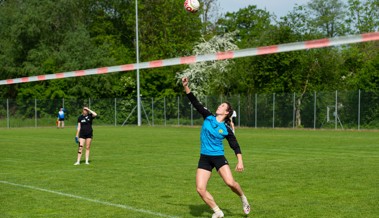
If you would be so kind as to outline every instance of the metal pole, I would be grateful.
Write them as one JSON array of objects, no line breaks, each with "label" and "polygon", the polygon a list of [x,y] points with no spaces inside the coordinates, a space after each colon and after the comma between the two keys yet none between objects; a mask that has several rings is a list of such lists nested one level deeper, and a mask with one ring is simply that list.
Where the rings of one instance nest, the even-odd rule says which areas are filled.
[{"label": "metal pole", "polygon": [[138,0],[135,0],[135,13],[136,31],[136,63],[138,67],[137,68],[137,112],[138,126],[141,126],[142,121],[141,120],[141,108],[140,89],[140,83],[139,64],[139,35],[138,30],[139,32],[138,19]]},{"label": "metal pole", "polygon": [[65,102],[63,97],[62,100],[62,107],[65,108]]},{"label": "metal pole", "polygon": [[238,119],[238,127],[240,127],[241,112],[240,111],[240,93],[239,95],[238,98],[239,96],[238,103],[238,117],[237,115]]},{"label": "metal pole", "polygon": [[35,127],[37,127],[37,100],[35,97]]},{"label": "metal pole", "polygon": [[336,89],[335,96],[335,129],[339,128],[338,127],[337,122],[338,122],[337,117],[338,119],[338,108],[337,110],[338,102],[338,98],[337,100],[338,95],[338,91]]},{"label": "metal pole", "polygon": [[114,115],[115,113],[114,118],[114,124],[116,128],[117,124],[117,98],[114,98],[114,106],[115,110],[114,108]]},{"label": "metal pole", "polygon": [[164,96],[164,124],[166,127],[166,117],[167,119],[166,114],[166,99]]},{"label": "metal pole", "polygon": [[154,126],[154,98],[152,98],[152,126]]},{"label": "metal pole", "polygon": [[293,128],[295,128],[295,123],[296,109],[296,104],[295,103],[296,99],[296,95],[294,91],[293,96]]},{"label": "metal pole", "polygon": [[358,99],[358,130],[360,130],[360,116],[361,102],[361,91],[359,88]]},{"label": "metal pole", "polygon": [[7,97],[7,128],[10,128],[10,121],[9,106],[9,100]]},{"label": "metal pole", "polygon": [[271,127],[275,128],[275,93],[273,93],[273,126]]},{"label": "metal pole", "polygon": [[317,94],[315,90],[314,93],[314,129],[316,129],[316,118],[317,120],[316,111],[317,113],[316,109],[317,99]]},{"label": "metal pole", "polygon": [[91,101],[89,97],[88,102],[88,107],[91,108]]},{"label": "metal pole", "polygon": [[257,92],[255,95],[255,128],[257,128]]},{"label": "metal pole", "polygon": [[178,113],[177,111],[178,115],[178,127],[180,124],[180,105],[179,100],[180,100],[178,95],[177,101],[178,99],[177,103],[178,103],[177,107],[178,105]]}]

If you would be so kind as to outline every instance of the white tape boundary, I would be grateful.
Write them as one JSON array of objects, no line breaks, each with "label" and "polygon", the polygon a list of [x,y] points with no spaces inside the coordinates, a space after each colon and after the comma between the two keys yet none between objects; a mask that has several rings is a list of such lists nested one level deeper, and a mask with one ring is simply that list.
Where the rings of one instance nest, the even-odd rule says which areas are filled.
[{"label": "white tape boundary", "polygon": [[330,38],[283,44],[267,46],[230,51],[195,56],[191,56],[145,62],[114,66],[97,68],[85,70],[81,70],[51,74],[42,75],[11,79],[0,80],[0,85],[8,85],[20,83],[24,83],[57,79],[85,76],[100,74],[106,74],[110,73],[130,71],[138,69],[145,69],[162,67],[195,63],[200,62],[221,60],[263,55],[302,50],[335,46],[379,40],[379,32],[372,32],[363,34]]},{"label": "white tape boundary", "polygon": [[176,216],[172,216],[147,210],[135,208],[127,205],[117,204],[99,200],[83,197],[71,194],[45,189],[27,185],[18,184],[6,181],[1,181],[0,179],[0,183],[8,185],[30,189],[38,191],[46,192],[62,196],[78,199],[109,206],[120,208],[136,212],[152,215],[155,217],[174,218],[180,218]]}]

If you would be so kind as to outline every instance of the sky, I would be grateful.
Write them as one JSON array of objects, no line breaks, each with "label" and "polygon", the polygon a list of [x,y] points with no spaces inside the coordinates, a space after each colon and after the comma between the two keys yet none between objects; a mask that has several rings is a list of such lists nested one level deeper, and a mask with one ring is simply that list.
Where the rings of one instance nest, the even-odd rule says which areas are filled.
[{"label": "sky", "polygon": [[221,10],[219,10],[223,13],[230,12],[235,12],[242,8],[244,8],[248,6],[249,5],[256,5],[260,9],[266,9],[268,12],[273,13],[278,17],[284,16],[286,15],[294,8],[295,4],[299,5],[303,5],[310,1],[311,0],[218,0]]}]

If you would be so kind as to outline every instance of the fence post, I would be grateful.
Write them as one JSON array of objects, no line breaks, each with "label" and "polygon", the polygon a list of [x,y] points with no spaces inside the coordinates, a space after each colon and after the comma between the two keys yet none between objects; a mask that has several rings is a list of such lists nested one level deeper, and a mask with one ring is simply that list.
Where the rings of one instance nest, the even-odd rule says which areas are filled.
[{"label": "fence post", "polygon": [[114,118],[114,124],[116,128],[117,124],[117,98],[114,98],[114,106],[115,110],[114,108],[114,115],[115,113]]},{"label": "fence post", "polygon": [[37,127],[37,100],[35,97],[35,127]]},{"label": "fence post", "polygon": [[338,124],[337,126],[338,118],[338,92],[336,89],[335,94],[335,115],[334,113],[335,117],[335,129],[338,129]]},{"label": "fence post", "polygon": [[178,127],[180,124],[180,106],[179,99],[180,101],[179,97],[179,95],[177,99],[178,101]]},{"label": "fence post", "polygon": [[314,93],[314,129],[316,129],[316,121],[317,117],[316,114],[317,110],[316,112],[317,98],[317,94],[315,90]]},{"label": "fence post", "polygon": [[164,124],[166,127],[166,117],[167,119],[166,114],[166,97],[164,97]]},{"label": "fence post", "polygon": [[7,97],[7,128],[10,128],[10,120],[9,105],[9,100]]},{"label": "fence post", "polygon": [[272,127],[275,128],[275,93],[273,93],[273,118],[272,116],[273,122]]},{"label": "fence post", "polygon": [[257,92],[255,95],[255,128],[257,128]]},{"label": "fence post", "polygon": [[296,99],[296,95],[294,91],[293,96],[293,128],[295,128],[295,123],[296,109],[296,103],[295,105]]},{"label": "fence post", "polygon": [[361,102],[361,91],[359,88],[358,97],[358,130],[360,130],[360,116]]},{"label": "fence post", "polygon": [[154,99],[152,96],[151,101],[151,119],[152,121],[151,126],[154,126],[154,111],[153,113],[154,107],[154,101],[153,103]]},{"label": "fence post", "polygon": [[238,127],[240,127],[241,114],[240,110],[240,106],[241,102],[240,103],[241,99],[240,101],[241,97],[240,99],[240,93],[238,96],[238,116],[237,114],[238,120]]}]

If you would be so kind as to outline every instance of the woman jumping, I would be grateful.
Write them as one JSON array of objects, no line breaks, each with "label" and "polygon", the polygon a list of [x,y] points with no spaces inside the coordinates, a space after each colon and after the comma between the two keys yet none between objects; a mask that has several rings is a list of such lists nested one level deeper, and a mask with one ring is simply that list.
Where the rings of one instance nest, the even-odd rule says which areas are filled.
[{"label": "woman jumping", "polygon": [[222,103],[217,109],[215,116],[206,108],[201,104],[193,94],[188,86],[189,79],[185,77],[181,79],[183,86],[189,100],[199,113],[203,116],[204,120],[201,132],[201,145],[200,158],[198,163],[198,167],[196,175],[196,184],[197,192],[206,204],[212,208],[214,212],[211,218],[217,218],[224,217],[224,212],[219,208],[211,194],[207,191],[206,187],[211,175],[213,167],[215,168],[225,183],[235,193],[241,198],[243,210],[245,214],[249,214],[250,210],[250,206],[239,184],[234,179],[227,160],[224,155],[224,150],[222,140],[226,138],[230,146],[235,152],[238,162],[235,170],[241,173],[244,169],[240,147],[232,130],[227,123],[229,123],[233,112],[231,105],[227,102]]},{"label": "woman jumping", "polygon": [[78,121],[76,136],[76,138],[79,138],[79,147],[78,151],[77,160],[74,165],[79,165],[81,160],[82,152],[84,144],[86,145],[86,149],[85,164],[89,165],[89,160],[90,148],[92,140],[93,135],[92,122],[93,120],[97,115],[98,114],[87,107],[84,107],[81,115],[79,116]]}]

